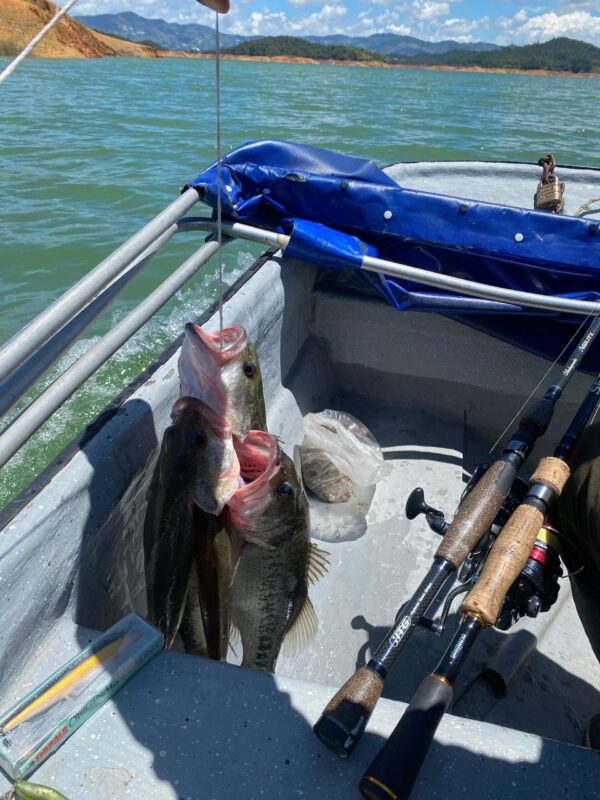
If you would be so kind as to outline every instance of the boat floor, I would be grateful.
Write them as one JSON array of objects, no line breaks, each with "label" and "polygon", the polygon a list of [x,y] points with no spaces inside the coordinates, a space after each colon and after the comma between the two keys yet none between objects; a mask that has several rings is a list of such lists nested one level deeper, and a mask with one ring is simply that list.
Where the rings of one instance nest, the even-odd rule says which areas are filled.
[{"label": "boat floor", "polygon": [[[35,773],[35,781],[57,787],[72,799],[101,800],[128,797],[150,800],[219,800],[240,796],[248,800],[324,797],[335,800],[361,797],[356,787],[365,769],[395,725],[403,706],[383,698],[378,704],[362,742],[350,759],[343,761],[320,745],[311,730],[330,694],[328,687],[207,661],[177,653],[163,652],[64,744],[58,752]],[[456,797],[468,792],[481,800],[521,800],[525,787],[535,787],[537,797],[563,796],[589,800],[597,798],[600,754],[483,723],[470,722],[448,715],[442,722],[430,754],[412,796],[414,800]],[[3,778],[0,790],[9,786]]]},{"label": "boat floor", "polygon": [[[321,544],[331,553],[329,573],[311,591],[322,632],[313,646],[295,658],[280,658],[278,673],[338,687],[367,660],[387,632],[399,608],[421,582],[440,540],[428,527],[423,516],[409,522],[403,512],[409,491],[420,485],[428,502],[451,517],[457,506],[467,478],[477,463],[490,458],[489,444],[473,437],[465,424],[452,423],[412,408],[384,407],[360,398],[340,399],[338,406],[362,419],[374,433],[394,471],[378,485],[369,517],[367,534],[355,541]],[[508,632],[490,631],[479,637],[455,690],[454,714],[487,721],[578,745],[583,742],[585,724],[593,713],[600,713],[600,666],[585,635],[572,599],[568,579],[563,579],[556,606],[534,619],[524,618]],[[417,628],[385,681],[384,697],[408,703],[425,674],[433,669],[455,631],[460,598],[455,599],[444,634],[440,638],[424,628]],[[481,674],[489,665],[510,681],[510,691],[498,698]],[[454,584],[450,579],[443,596]]]},{"label": "boat floor", "polygon": [[[56,786],[73,798],[82,794],[91,800],[121,796],[202,800],[242,795],[248,799],[313,796],[340,798],[358,797],[357,781],[426,673],[434,667],[455,627],[452,617],[442,638],[418,628],[387,678],[384,695],[354,756],[345,763],[328,753],[310,730],[334,690],[368,659],[430,563],[438,541],[421,516],[410,523],[403,515],[408,492],[420,484],[429,502],[451,515],[459,500],[466,476],[485,454],[485,447],[467,428],[413,408],[387,407],[353,397],[336,397],[331,402],[363,419],[377,437],[393,473],[378,485],[365,535],[353,541],[320,544],[331,553],[329,572],[310,591],[321,624],[317,640],[299,656],[279,659],[276,677],[175,653],[162,653],[87,723],[35,774],[34,780]],[[518,624],[510,633],[490,632],[480,637],[457,689],[454,715],[446,717],[413,797],[454,797],[470,788],[480,798],[520,798],[523,786],[535,786],[539,797],[559,793],[580,798],[597,797],[600,754],[540,738],[580,745],[586,720],[600,709],[600,669],[581,627],[564,580],[559,601],[550,612]],[[96,633],[72,624],[44,641],[7,701],[12,702],[91,640]],[[498,699],[479,675],[489,661],[500,663],[505,674],[517,671],[507,694]]]}]

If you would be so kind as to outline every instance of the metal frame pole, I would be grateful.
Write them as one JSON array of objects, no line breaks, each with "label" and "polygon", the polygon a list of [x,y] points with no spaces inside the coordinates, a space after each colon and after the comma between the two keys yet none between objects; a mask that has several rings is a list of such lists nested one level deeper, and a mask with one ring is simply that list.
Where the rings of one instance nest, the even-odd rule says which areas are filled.
[{"label": "metal frame pole", "polygon": [[197,202],[199,198],[195,190],[189,189],[137,233],[99,264],[6,343],[0,350],[0,382],[10,374],[27,358],[110,283],[126,267]]},{"label": "metal frame pole", "polygon": [[219,242],[211,241],[206,243],[191,256],[155,290],[98,342],[74,363],[9,426],[0,435],[0,467],[4,465],[37,430],[70,396],[89,377],[158,311],[199,268],[219,249]]},{"label": "metal frame pole", "polygon": [[[408,265],[368,256],[363,256],[361,268],[366,271],[408,279],[412,281],[442,289],[494,301],[558,312],[584,315],[600,313],[600,303],[588,301],[574,300],[502,288],[437,273]],[[278,249],[285,250],[290,240],[289,236],[239,223],[222,223],[223,232],[232,237],[246,239]],[[209,219],[190,218],[181,220],[179,224],[180,230],[201,230],[216,231],[216,223]]]},{"label": "metal frame pole", "polygon": [[114,301],[120,293],[140,272],[161,247],[178,231],[177,225],[174,224],[156,239],[154,243],[99,295],[66,324],[27,359],[5,380],[0,383],[0,418],[19,401],[32,385],[47,371]]}]

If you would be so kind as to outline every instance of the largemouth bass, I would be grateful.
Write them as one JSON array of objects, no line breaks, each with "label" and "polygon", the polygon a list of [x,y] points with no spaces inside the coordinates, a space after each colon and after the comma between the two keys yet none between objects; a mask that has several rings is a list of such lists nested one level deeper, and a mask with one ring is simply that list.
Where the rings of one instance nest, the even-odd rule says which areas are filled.
[{"label": "largemouth bass", "polygon": [[185,327],[185,335],[179,360],[180,392],[182,396],[191,396],[199,398],[205,403],[224,421],[229,425],[236,436],[242,439],[250,429],[266,430],[266,417],[261,372],[255,348],[248,338],[245,330],[242,326],[229,327],[211,334],[206,332],[198,325],[189,322]]},{"label": "largemouth bass", "polygon": [[219,660],[226,660],[230,626],[230,595],[233,576],[233,567],[229,535],[218,518],[207,519],[207,525],[196,539],[196,556],[190,571],[185,606],[179,630],[186,652]]},{"label": "largemouth bass", "polygon": [[[231,430],[200,400],[184,396],[176,402],[171,413],[173,424],[166,429],[149,492],[149,501],[144,530],[145,569],[148,605],[148,618],[163,631],[167,648],[172,646],[180,624],[187,596],[190,570],[199,553],[211,552],[211,558],[206,560],[204,581],[210,583],[210,569],[230,570],[230,562],[221,566],[218,553],[212,554],[211,548],[220,529],[214,515],[218,515],[239,485],[239,463],[233,446]],[[219,615],[224,612],[219,610],[217,596],[209,607],[213,626],[220,627]]]},{"label": "largemouth bass", "polygon": [[309,511],[308,502],[292,461],[280,448],[275,436],[259,431],[250,431],[242,442],[235,442],[242,476],[248,483],[237,491],[229,501],[224,515],[234,548],[239,555],[232,587],[231,602],[232,623],[239,629],[243,648],[242,666],[273,672],[285,637],[289,654],[300,649],[316,634],[317,620],[308,592],[308,584],[324,572],[326,567],[326,554],[311,544],[309,533]]},{"label": "largemouth bass", "polygon": [[[181,394],[201,398],[225,425],[230,426],[235,436],[244,437],[250,428],[266,429],[266,418],[261,373],[256,352],[243,327],[230,327],[210,335],[199,326],[190,322],[186,327],[179,363]],[[180,629],[186,650],[191,653],[225,659],[229,633],[228,619],[231,581],[232,556],[226,558],[230,539],[224,533],[212,539],[203,551],[197,551],[195,566],[191,574],[187,598]],[[216,617],[215,608],[220,610]]]}]

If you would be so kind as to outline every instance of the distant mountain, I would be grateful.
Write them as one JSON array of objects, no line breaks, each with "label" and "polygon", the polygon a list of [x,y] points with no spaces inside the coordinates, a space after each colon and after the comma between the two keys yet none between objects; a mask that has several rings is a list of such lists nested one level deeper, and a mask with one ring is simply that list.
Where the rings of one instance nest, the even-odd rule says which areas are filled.
[{"label": "distant mountain", "polygon": [[[125,38],[137,42],[151,42],[171,50],[204,52],[215,49],[215,30],[211,27],[199,24],[185,24],[166,22],[161,19],[147,19],[133,12],[123,12],[116,14],[84,15],[76,16],[81,22],[97,31]],[[249,37],[221,33],[220,42],[223,47],[233,46]]]},{"label": "distant mountain", "polygon": [[[213,28],[203,25],[166,22],[161,19],[147,19],[133,12],[125,12],[117,14],[83,15],[77,18],[90,27],[108,34],[120,36],[138,42],[152,42],[172,50],[193,50],[203,52],[214,50],[215,44],[215,33]],[[466,44],[450,40],[439,42],[429,42],[414,37],[385,33],[363,37],[354,37],[342,35],[299,37],[316,44],[352,47],[386,55],[401,56],[413,56],[425,54],[440,54],[456,50],[490,51],[499,49],[497,45],[481,42]],[[236,35],[221,33],[221,45],[226,48],[261,37]]]},{"label": "distant mountain", "polygon": [[495,50],[481,52],[462,50],[455,50],[441,54],[421,54],[416,56],[376,53],[374,51],[347,45],[348,37],[326,37],[334,40],[337,44],[322,44],[324,37],[317,43],[294,37],[283,36],[263,38],[244,42],[223,51],[232,55],[249,56],[307,58],[318,60],[363,61],[379,60],[392,65],[423,66],[446,66],[458,68],[469,68],[476,67],[497,69],[540,70],[553,72],[600,73],[600,48],[590,44],[565,37],[557,38],[543,43],[520,46],[510,46]]},{"label": "distant mountain", "polygon": [[442,65],[458,67],[473,67],[527,70],[542,70],[560,72],[565,71],[577,73],[600,73],[600,48],[588,43],[566,37],[559,37],[543,43],[520,46],[508,46],[497,52],[478,53],[462,51],[457,51],[438,56],[430,55],[422,55],[415,58],[405,59],[406,63],[429,65]]},{"label": "distant mountain", "polygon": [[391,56],[415,56],[425,54],[441,54],[456,50],[465,51],[492,51],[502,49],[497,45],[483,42],[463,43],[452,40],[447,40],[436,42],[422,40],[411,36],[404,36],[391,33],[381,33],[363,37],[353,37],[341,35],[303,37],[312,42],[325,45],[344,45],[356,47]]}]

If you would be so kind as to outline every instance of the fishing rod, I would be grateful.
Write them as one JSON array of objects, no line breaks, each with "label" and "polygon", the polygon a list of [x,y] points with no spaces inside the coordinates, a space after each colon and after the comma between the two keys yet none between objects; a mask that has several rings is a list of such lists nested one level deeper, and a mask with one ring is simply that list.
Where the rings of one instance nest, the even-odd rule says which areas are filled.
[{"label": "fishing rod", "polygon": [[[424,620],[426,612],[446,581],[461,565],[488,533],[501,510],[523,464],[531,452],[537,439],[545,433],[551,421],[555,407],[567,384],[600,331],[600,316],[596,316],[568,359],[557,380],[550,385],[542,398],[520,421],[518,429],[505,447],[499,459],[489,467],[464,495],[452,523],[445,522],[442,514],[416,499],[419,510],[426,511],[430,528],[444,535],[430,568],[411,598],[403,605],[393,625],[367,664],[356,671],[327,704],[313,730],[326,746],[341,757],[349,757],[361,736],[383,689],[384,680],[390,668],[417,625]],[[408,512],[414,516],[414,503]]]},{"label": "fishing rod", "polygon": [[570,473],[568,460],[581,433],[589,421],[600,398],[600,375],[597,376],[552,457],[542,458],[530,480],[529,488],[522,502],[513,513],[494,543],[478,580],[460,607],[461,620],[458,630],[438,665],[423,681],[388,740],[365,773],[359,786],[363,796],[372,800],[404,800],[408,797],[431,744],[440,721],[450,704],[453,696],[453,685],[458,673],[479,633],[496,624],[508,592],[522,573],[550,507],[560,495]]}]

